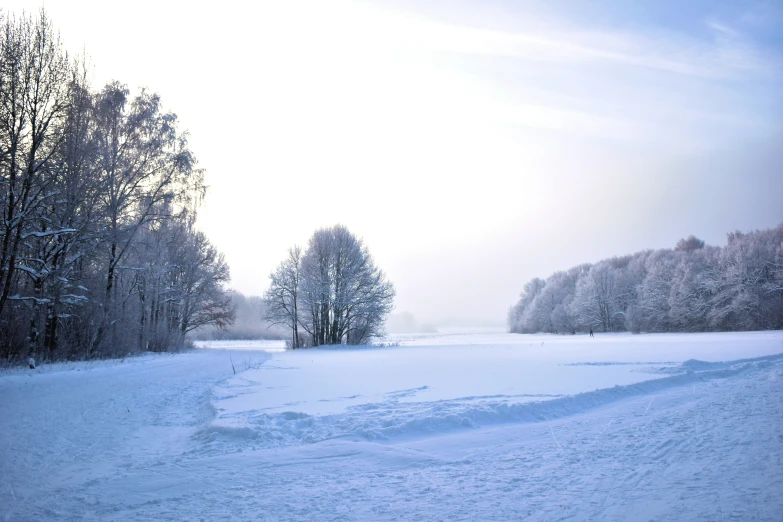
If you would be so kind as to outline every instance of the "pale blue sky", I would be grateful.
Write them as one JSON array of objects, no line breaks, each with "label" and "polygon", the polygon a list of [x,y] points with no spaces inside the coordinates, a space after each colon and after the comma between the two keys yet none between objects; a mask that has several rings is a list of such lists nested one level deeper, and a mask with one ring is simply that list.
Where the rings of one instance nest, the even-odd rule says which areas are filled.
[{"label": "pale blue sky", "polygon": [[[49,0],[45,5],[69,49],[89,52],[96,84],[113,78],[159,92],[191,134],[191,143],[212,188],[199,223],[231,263],[234,287],[248,294],[262,293],[270,271],[293,243],[304,243],[315,228],[340,222],[364,238],[398,290],[397,309],[414,313],[423,322],[459,316],[501,322],[526,280],[581,263],[649,248],[670,246],[689,233],[720,245],[729,230],[771,227],[783,221],[783,6],[780,2],[702,1],[445,1],[225,2],[209,5],[154,1],[127,3]],[[41,1],[9,1],[6,10],[36,9]]]}]

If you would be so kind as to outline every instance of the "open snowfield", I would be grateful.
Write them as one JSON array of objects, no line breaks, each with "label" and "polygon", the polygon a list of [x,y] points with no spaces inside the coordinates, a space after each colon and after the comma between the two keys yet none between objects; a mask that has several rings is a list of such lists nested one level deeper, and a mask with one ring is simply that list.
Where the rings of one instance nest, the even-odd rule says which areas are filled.
[{"label": "open snowfield", "polygon": [[279,343],[203,343],[202,348],[182,355],[151,355],[128,360],[43,366],[37,370],[0,371],[0,520],[783,520],[783,332],[670,335],[527,336],[486,332],[392,336],[384,348],[326,348],[281,352]]}]

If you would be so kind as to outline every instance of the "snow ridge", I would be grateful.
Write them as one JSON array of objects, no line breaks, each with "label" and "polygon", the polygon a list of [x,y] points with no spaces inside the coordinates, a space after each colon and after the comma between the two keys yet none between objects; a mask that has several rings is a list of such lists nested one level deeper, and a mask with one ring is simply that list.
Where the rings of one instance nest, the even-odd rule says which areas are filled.
[{"label": "snow ridge", "polygon": [[385,401],[350,406],[345,413],[318,416],[294,411],[271,414],[256,410],[240,418],[217,415],[216,420],[200,432],[199,437],[208,443],[248,445],[255,449],[311,444],[331,439],[342,438],[380,442],[419,437],[499,424],[547,421],[580,414],[624,399],[651,394],[670,388],[731,377],[774,365],[781,365],[783,354],[724,362],[709,362],[689,360],[674,367],[659,368],[659,373],[672,373],[665,377],[566,396],[551,396],[544,400],[518,403],[515,396],[466,397],[457,399],[423,402],[405,402],[406,391],[390,393]]}]

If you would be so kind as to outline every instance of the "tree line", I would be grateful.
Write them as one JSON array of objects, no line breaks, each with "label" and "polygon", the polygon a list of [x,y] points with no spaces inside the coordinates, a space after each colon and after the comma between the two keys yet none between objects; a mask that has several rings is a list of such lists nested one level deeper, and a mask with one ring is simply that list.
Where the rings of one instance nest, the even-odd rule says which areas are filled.
[{"label": "tree line", "polygon": [[305,252],[298,246],[289,249],[287,256],[270,275],[270,285],[264,296],[266,319],[272,323],[284,326],[290,333],[290,347],[295,348],[324,345],[345,344],[355,345],[368,343],[371,338],[381,335],[385,319],[393,307],[394,287],[376,265],[366,246],[343,225],[319,229],[311,237]]},{"label": "tree line", "polygon": [[66,53],[47,15],[13,17],[0,11],[0,230],[0,356],[11,361],[29,357],[48,359],[105,357],[150,350],[166,350],[180,346],[186,334],[202,325],[228,325],[234,316],[222,286],[229,280],[229,269],[222,255],[194,225],[198,208],[205,193],[204,174],[188,146],[187,134],[178,128],[176,115],[163,109],[159,96],[144,89],[133,95],[125,85],[115,81],[93,90],[85,64]]},{"label": "tree line", "polygon": [[534,278],[525,285],[519,300],[508,312],[509,331],[520,333],[550,332],[555,333],[573,333],[593,328],[600,331],[665,332],[731,331],[783,329],[783,224],[774,228],[746,233],[736,232],[729,233],[727,245],[723,247],[709,246],[694,236],[680,240],[674,249],[648,250],[631,255],[603,260],[593,265],[585,264],[552,274],[547,280]]}]

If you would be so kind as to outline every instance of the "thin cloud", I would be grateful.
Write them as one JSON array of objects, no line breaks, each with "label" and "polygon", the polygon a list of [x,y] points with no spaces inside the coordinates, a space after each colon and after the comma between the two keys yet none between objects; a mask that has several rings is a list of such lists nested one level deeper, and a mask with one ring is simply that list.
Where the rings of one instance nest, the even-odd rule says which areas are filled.
[{"label": "thin cloud", "polygon": [[388,38],[413,48],[427,48],[431,50],[461,54],[502,56],[540,62],[564,63],[573,62],[602,62],[650,69],[677,74],[710,78],[726,77],[739,72],[768,70],[777,59],[754,46],[729,24],[715,20],[707,20],[707,25],[719,36],[711,40],[683,35],[602,31],[585,32],[582,28],[560,24],[544,31],[532,29],[519,33],[446,24],[412,16],[393,13],[376,14],[369,17],[387,30],[375,34],[376,38]]}]

